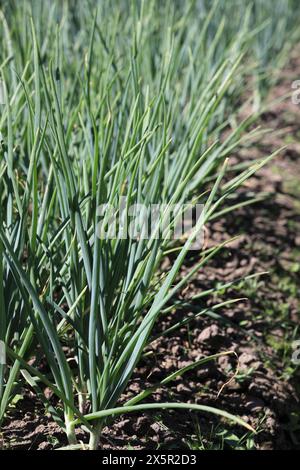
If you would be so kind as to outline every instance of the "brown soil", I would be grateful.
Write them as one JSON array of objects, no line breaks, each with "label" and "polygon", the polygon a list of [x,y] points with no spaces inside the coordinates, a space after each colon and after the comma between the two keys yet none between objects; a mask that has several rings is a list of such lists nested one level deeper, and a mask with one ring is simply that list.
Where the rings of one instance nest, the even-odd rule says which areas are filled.
[{"label": "brown soil", "polygon": [[[234,241],[203,270],[199,272],[187,289],[182,292],[180,298],[188,298],[220,282],[230,281],[251,273],[266,271],[270,272],[249,283],[241,283],[219,296],[210,297],[192,305],[191,313],[231,298],[249,298],[214,312],[220,316],[216,320],[207,315],[198,318],[171,336],[154,342],[148,354],[142,361],[124,396],[129,398],[145,387],[156,383],[173,371],[207,355],[222,351],[234,350],[239,357],[239,374],[218,394],[222,386],[237,370],[236,356],[225,356],[174,381],[170,388],[157,390],[150,401],[184,401],[211,405],[239,415],[259,431],[252,442],[242,429],[209,415],[166,411],[120,417],[114,424],[104,430],[102,445],[104,449],[112,449],[203,448],[234,448],[237,436],[240,445],[258,449],[281,449],[300,448],[299,373],[291,361],[291,341],[298,338],[300,271],[299,259],[300,249],[300,204],[296,197],[300,195],[299,179],[300,137],[299,123],[300,109],[287,98],[262,116],[262,125],[276,130],[232,157],[232,162],[265,156],[288,142],[288,147],[244,186],[239,192],[240,199],[262,192],[270,194],[263,201],[240,209],[213,223],[208,228],[208,243],[212,245],[240,233],[240,238]],[[18,449],[53,449],[66,444],[65,437],[56,424],[40,413],[41,405],[32,395],[25,395],[12,411],[3,428],[2,439],[3,448]],[[291,82],[300,77],[300,62],[294,53],[289,65],[282,73],[278,84],[272,92],[270,99],[278,98],[291,91]],[[178,310],[165,317],[161,325],[163,329],[182,317],[182,312]],[[187,271],[194,264],[191,258],[182,270]],[[86,440],[84,433],[80,431],[79,439]]]}]

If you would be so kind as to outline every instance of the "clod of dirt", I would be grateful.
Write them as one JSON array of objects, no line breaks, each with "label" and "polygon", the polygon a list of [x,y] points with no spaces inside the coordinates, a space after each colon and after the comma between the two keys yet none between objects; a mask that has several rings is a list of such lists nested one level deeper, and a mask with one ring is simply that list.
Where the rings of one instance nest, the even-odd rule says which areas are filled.
[{"label": "clod of dirt", "polygon": [[248,399],[245,404],[246,409],[247,409],[252,413],[256,413],[260,411],[262,411],[265,406],[265,405],[264,401],[256,397],[250,397],[249,395]]},{"label": "clod of dirt", "polygon": [[206,327],[199,335],[197,339],[200,344],[202,343],[205,344],[209,343],[211,347],[220,347],[224,341],[224,337],[221,333],[220,329],[219,328],[216,324],[213,324],[213,325]]}]

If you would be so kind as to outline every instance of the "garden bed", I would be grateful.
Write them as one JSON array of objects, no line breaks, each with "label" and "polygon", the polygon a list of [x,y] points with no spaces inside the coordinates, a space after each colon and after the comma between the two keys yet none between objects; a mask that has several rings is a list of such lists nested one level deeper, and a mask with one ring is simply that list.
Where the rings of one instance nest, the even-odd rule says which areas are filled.
[{"label": "garden bed", "polygon": [[[186,299],[219,282],[230,281],[255,273],[268,271],[268,274],[239,283],[226,292],[194,306],[208,307],[230,298],[247,298],[217,311],[219,319],[212,319],[211,313],[195,320],[187,327],[183,327],[170,339],[166,337],[154,342],[141,361],[123,397],[127,399],[145,388],[162,380],[166,375],[202,357],[222,351],[235,351],[239,358],[239,366],[235,356],[224,356],[175,380],[167,390],[159,389],[154,393],[152,401],[180,401],[211,405],[239,415],[256,429],[256,435],[206,414],[181,411],[162,411],[136,415],[121,416],[110,428],[104,428],[101,444],[104,449],[160,449],[164,448],[219,449],[225,448],[280,449],[300,448],[299,372],[291,360],[293,339],[299,339],[300,239],[299,167],[300,145],[300,109],[287,98],[262,115],[261,125],[275,129],[231,158],[238,163],[246,155],[247,159],[262,157],[282,146],[288,145],[275,159],[247,182],[239,192],[241,201],[248,192],[270,194],[262,201],[239,209],[214,223],[208,225],[206,235],[208,246],[223,241],[232,236],[240,235],[197,275],[179,297]],[[54,449],[67,444],[65,435],[43,412],[43,407],[34,394],[25,393],[20,389],[4,423],[0,442],[3,449]],[[296,50],[270,95],[270,100],[283,96],[291,90],[291,83],[300,77],[300,64]],[[158,327],[163,329],[182,317],[182,311],[178,310],[167,314]],[[190,270],[194,263],[192,258],[182,267],[182,273]],[[86,435],[79,430],[79,440],[86,443]],[[51,397],[52,391],[45,389],[44,393]]]}]

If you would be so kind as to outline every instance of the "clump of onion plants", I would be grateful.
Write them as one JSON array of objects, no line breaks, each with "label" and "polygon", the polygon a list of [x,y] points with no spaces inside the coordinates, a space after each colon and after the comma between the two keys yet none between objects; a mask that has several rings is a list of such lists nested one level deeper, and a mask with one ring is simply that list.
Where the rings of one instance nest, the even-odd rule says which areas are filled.
[{"label": "clump of onion plants", "polygon": [[[253,429],[238,417],[218,409],[199,404],[149,402],[153,389],[142,391],[124,404],[122,396],[139,361],[154,338],[153,329],[165,309],[176,305],[176,294],[223,246],[207,250],[198,247],[198,261],[189,273],[178,279],[178,274],[188,252],[208,221],[223,213],[222,205],[229,196],[233,201],[237,188],[270,158],[247,164],[241,173],[228,173],[228,160],[233,150],[252,134],[244,134],[255,115],[237,124],[234,108],[243,91],[244,73],[243,59],[249,52],[255,32],[251,27],[252,9],[241,6],[239,28],[233,26],[216,1],[208,10],[195,7],[195,2],[188,2],[184,8],[172,2],[102,2],[93,16],[84,1],[72,9],[72,2],[42,2],[34,5],[28,0],[14,11],[9,4],[1,15],[5,46],[0,57],[2,95],[0,169],[0,339],[6,348],[7,364],[0,364],[0,424],[4,418],[18,382],[34,391],[52,417],[65,431],[70,445],[77,448],[76,427],[81,426],[90,434],[89,449],[98,448],[103,427],[120,414],[157,408],[184,409],[215,413],[247,428]],[[156,229],[147,237],[143,236],[143,225],[135,236],[102,236],[112,225],[111,212],[102,208],[115,208],[122,230],[129,225],[131,207],[163,206],[158,219],[162,232]],[[175,247],[171,236],[186,203],[202,205],[201,216],[191,231]],[[166,276],[158,275],[161,264],[169,249],[177,254]],[[159,385],[163,385],[215,356],[201,360],[166,377]],[[173,330],[194,319],[189,316],[162,334],[171,334]],[[43,392],[45,385],[51,389],[57,400],[47,399]],[[43,358],[47,364],[47,371],[42,373],[38,367]],[[55,20],[58,15],[62,19],[58,27]],[[226,127],[226,137],[220,137]]]}]

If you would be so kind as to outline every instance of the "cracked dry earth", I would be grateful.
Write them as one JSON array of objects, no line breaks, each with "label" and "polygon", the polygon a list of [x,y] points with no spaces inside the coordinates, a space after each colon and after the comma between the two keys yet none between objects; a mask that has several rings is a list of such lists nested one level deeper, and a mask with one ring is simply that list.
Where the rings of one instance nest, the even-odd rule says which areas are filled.
[{"label": "cracked dry earth", "polygon": [[[141,362],[124,396],[129,398],[141,390],[160,381],[170,373],[204,356],[222,351],[234,350],[239,358],[239,369],[235,355],[224,356],[175,380],[168,389],[159,389],[150,397],[151,401],[184,401],[211,405],[239,415],[257,429],[256,436],[245,435],[244,430],[207,414],[197,414],[178,411],[152,412],[140,415],[123,416],[104,430],[102,445],[103,449],[222,448],[283,449],[300,448],[299,372],[291,361],[293,339],[300,339],[297,329],[299,325],[300,251],[300,189],[299,185],[300,145],[300,106],[293,105],[290,96],[275,105],[261,117],[261,126],[275,129],[232,157],[232,163],[266,156],[286,144],[288,146],[241,189],[238,196],[242,200],[262,192],[268,194],[263,201],[244,207],[209,225],[207,237],[210,246],[239,234],[239,238],[235,240],[194,277],[190,285],[178,297],[186,299],[221,282],[231,281],[249,274],[268,271],[269,273],[246,282],[241,282],[218,296],[203,298],[190,307],[196,311],[232,298],[247,298],[216,311],[208,310],[208,314],[197,318],[187,327],[183,327],[171,336],[156,341]],[[50,423],[34,396],[25,395],[12,409],[3,429],[2,446],[9,449],[53,449],[66,444],[64,435],[54,423]],[[288,65],[282,72],[278,83],[271,92],[270,101],[285,96],[291,89],[291,83],[300,77],[300,61],[295,50]],[[189,312],[177,310],[165,316],[160,325],[163,330]],[[183,273],[193,267],[192,256],[183,268]],[[236,372],[236,377],[225,386],[218,397],[218,391]],[[86,436],[79,430],[79,438],[86,442]]]}]

